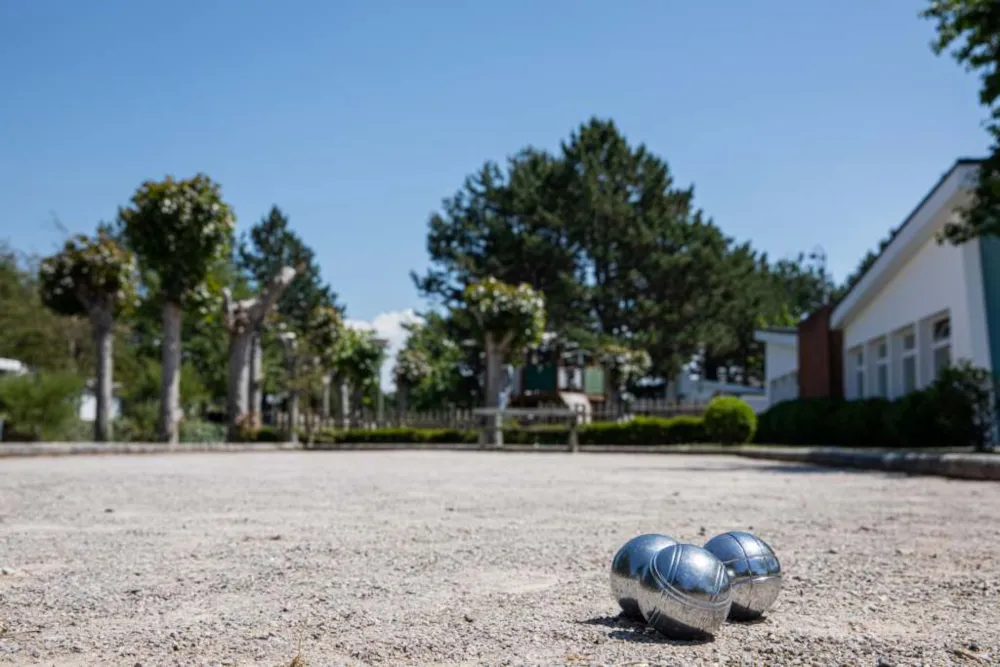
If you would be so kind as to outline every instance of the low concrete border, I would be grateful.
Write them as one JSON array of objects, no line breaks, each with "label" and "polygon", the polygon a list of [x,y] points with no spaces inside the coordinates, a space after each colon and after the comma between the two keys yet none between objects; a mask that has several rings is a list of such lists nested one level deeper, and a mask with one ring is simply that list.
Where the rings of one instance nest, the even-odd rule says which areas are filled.
[{"label": "low concrete border", "polygon": [[[579,453],[619,453],[713,455],[732,455],[755,459],[843,468],[939,476],[963,479],[1000,481],[1000,454],[950,453],[903,451],[862,450],[831,447],[773,447],[752,445],[732,447],[696,445],[639,446],[611,445],[580,445]],[[89,455],[174,454],[201,452],[233,453],[248,452],[301,451],[308,449],[301,444],[285,443],[185,443],[173,445],[153,443],[0,443],[0,458],[17,457]],[[320,445],[308,451],[484,451],[514,453],[537,452],[566,453],[566,445],[506,445],[501,449],[486,448],[478,444],[454,443],[343,443]]]},{"label": "low concrete border", "polygon": [[290,443],[182,443],[173,445],[162,443],[89,443],[0,443],[0,458],[19,457],[90,455],[167,454],[201,452],[256,452],[301,450],[302,445]]}]

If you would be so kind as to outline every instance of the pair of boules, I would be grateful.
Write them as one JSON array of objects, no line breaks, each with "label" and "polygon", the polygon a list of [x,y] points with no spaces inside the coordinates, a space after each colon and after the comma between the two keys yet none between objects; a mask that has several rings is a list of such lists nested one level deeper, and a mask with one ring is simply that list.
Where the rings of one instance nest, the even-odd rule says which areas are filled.
[{"label": "pair of boules", "polygon": [[666,636],[678,639],[700,639],[714,634],[727,619],[743,621],[759,618],[774,604],[781,587],[780,564],[772,549],[762,540],[748,533],[735,531],[713,537],[702,547],[681,543],[670,536],[659,534],[644,534],[631,539],[616,553],[611,566],[611,590],[625,615],[633,620],[644,621]]}]

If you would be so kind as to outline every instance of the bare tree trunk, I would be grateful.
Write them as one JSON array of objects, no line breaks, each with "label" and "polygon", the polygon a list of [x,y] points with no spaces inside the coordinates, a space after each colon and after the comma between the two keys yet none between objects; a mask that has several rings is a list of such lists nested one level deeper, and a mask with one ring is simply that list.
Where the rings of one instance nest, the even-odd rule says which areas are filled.
[{"label": "bare tree trunk", "polygon": [[354,428],[361,428],[364,426],[363,421],[363,387],[360,382],[355,385],[353,389],[351,426]]},{"label": "bare tree trunk", "polygon": [[174,444],[179,441],[180,393],[181,337],[182,310],[180,304],[166,300],[163,307],[162,377],[162,385],[159,424],[159,439],[164,442]]},{"label": "bare tree trunk", "polygon": [[[505,344],[496,340],[493,334],[487,333],[485,340],[485,400],[487,408],[500,408],[500,397],[503,387],[503,365],[505,350]],[[493,428],[487,430],[486,442],[499,447],[502,446],[502,418],[499,413],[491,418],[493,422]]]},{"label": "bare tree trunk", "polygon": [[251,370],[251,359],[259,341],[259,333],[268,312],[295,278],[296,270],[291,267],[283,267],[261,291],[256,298],[234,301],[228,289],[224,291],[223,315],[226,327],[230,334],[230,341],[227,398],[228,433],[230,441],[236,439],[239,425],[259,402],[259,385],[254,388],[255,371]]},{"label": "bare tree trunk", "polygon": [[409,388],[407,383],[403,381],[397,382],[396,396],[399,426],[405,426],[406,419],[408,408],[408,398]]},{"label": "bare tree trunk", "polygon": [[253,335],[250,365],[250,380],[248,401],[249,409],[255,416],[255,418],[259,420],[262,414],[262,392],[263,370],[263,354],[260,329],[256,329]]},{"label": "bare tree trunk", "polygon": [[230,336],[227,393],[227,412],[230,417],[228,421],[227,437],[228,441],[237,441],[240,437],[239,431],[240,419],[248,415],[251,411],[249,402],[251,382],[251,353],[253,345],[253,330],[245,330]]},{"label": "bare tree trunk", "polygon": [[298,434],[299,420],[299,409],[300,399],[298,389],[292,389],[289,394],[289,417],[288,442],[297,443],[299,440]]},{"label": "bare tree trunk", "polygon": [[350,428],[351,406],[349,385],[346,379],[341,378],[339,385],[340,411],[340,416],[343,428]]},{"label": "bare tree trunk", "polygon": [[96,402],[96,411],[94,429],[94,440],[100,442],[106,442],[112,438],[111,411],[113,400],[113,348],[114,338],[112,312],[110,308],[97,307],[91,310],[90,315],[97,359],[95,396]]},{"label": "bare tree trunk", "polygon": [[321,416],[322,422],[325,427],[330,418],[331,408],[331,398],[333,377],[330,373],[325,373],[322,380]]}]

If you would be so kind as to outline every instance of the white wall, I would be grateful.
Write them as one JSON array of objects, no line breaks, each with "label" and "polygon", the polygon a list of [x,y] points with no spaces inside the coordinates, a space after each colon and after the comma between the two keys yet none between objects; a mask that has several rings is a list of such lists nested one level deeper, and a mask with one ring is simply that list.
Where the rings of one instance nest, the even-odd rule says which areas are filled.
[{"label": "white wall", "polygon": [[930,317],[946,313],[950,316],[952,360],[967,359],[976,365],[989,367],[989,357],[985,325],[984,302],[978,261],[966,261],[971,254],[978,259],[978,241],[973,241],[958,247],[948,244],[938,244],[932,237],[922,245],[916,253],[888,282],[863,309],[843,323],[845,362],[845,395],[850,398],[858,398],[855,388],[855,377],[850,351],[864,344],[866,375],[866,396],[874,395],[874,348],[868,344],[884,336],[889,340],[891,364],[890,396],[900,396],[898,365],[900,354],[894,333],[909,326],[915,328],[919,355],[917,387],[925,386],[933,379],[929,358]]},{"label": "white wall", "polygon": [[765,346],[765,372],[768,382],[773,379],[780,377],[797,370],[798,354],[797,345],[791,344],[781,344],[768,342]]}]

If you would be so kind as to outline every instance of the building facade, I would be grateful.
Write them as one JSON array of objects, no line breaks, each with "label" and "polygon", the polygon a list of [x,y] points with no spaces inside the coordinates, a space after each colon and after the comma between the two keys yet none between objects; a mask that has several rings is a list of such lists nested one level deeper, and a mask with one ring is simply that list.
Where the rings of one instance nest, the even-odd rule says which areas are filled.
[{"label": "building facade", "polygon": [[[958,160],[901,225],[873,264],[841,299],[804,320],[795,331],[797,396],[829,396],[855,399],[875,397],[896,398],[931,384],[943,368],[959,360],[966,360],[978,367],[994,369],[994,359],[1000,359],[1000,238],[974,239],[958,246],[937,241],[938,234],[971,202],[978,161]],[[758,336],[768,347],[765,371],[769,385],[790,372],[785,362],[771,368],[772,347],[778,344],[761,331]],[[792,397],[786,392],[774,397],[780,401]],[[774,355],[783,353],[776,346]]]}]

